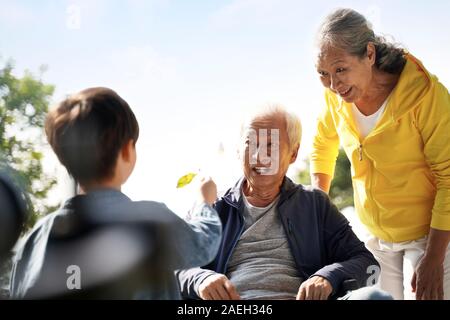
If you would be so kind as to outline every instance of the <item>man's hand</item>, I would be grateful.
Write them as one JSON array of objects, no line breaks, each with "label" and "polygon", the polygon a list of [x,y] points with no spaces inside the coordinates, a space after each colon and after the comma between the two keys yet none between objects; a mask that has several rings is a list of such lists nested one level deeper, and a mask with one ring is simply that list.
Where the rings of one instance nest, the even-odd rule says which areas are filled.
[{"label": "man's hand", "polygon": [[201,299],[206,300],[240,300],[240,297],[231,281],[223,274],[215,274],[208,277],[200,284],[199,289],[199,295]]},{"label": "man's hand", "polygon": [[309,279],[303,282],[300,287],[296,299],[299,300],[327,300],[333,290],[331,283],[326,279],[322,277],[318,276],[314,276]]},{"label": "man's hand", "polygon": [[425,255],[420,261],[413,276],[411,281],[412,291],[416,293],[416,300],[442,300],[444,295],[443,288],[443,264],[438,260],[429,258]]}]

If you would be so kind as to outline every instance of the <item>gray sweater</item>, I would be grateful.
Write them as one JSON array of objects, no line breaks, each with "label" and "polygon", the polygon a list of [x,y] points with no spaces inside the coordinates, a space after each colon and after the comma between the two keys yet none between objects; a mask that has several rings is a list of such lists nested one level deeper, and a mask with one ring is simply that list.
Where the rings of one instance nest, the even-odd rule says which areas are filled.
[{"label": "gray sweater", "polygon": [[279,299],[295,299],[298,290],[302,281],[299,275],[289,247],[288,241],[280,220],[276,207],[278,198],[266,207],[262,208],[252,206],[243,196],[245,207],[244,213],[245,229],[230,259],[226,275],[236,287],[242,299],[268,299],[272,300]]}]

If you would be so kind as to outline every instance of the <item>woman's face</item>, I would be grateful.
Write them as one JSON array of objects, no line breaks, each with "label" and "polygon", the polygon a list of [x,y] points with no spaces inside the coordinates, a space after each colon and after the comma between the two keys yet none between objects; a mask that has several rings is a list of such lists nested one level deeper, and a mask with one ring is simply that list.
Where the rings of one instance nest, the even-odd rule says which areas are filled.
[{"label": "woman's face", "polygon": [[361,58],[357,56],[348,53],[342,49],[331,47],[323,47],[320,51],[317,62],[316,67],[323,85],[341,97],[345,101],[349,103],[354,103],[361,100],[366,96],[372,80],[372,68],[374,64],[375,56],[375,50],[372,44],[368,44],[367,55]]}]

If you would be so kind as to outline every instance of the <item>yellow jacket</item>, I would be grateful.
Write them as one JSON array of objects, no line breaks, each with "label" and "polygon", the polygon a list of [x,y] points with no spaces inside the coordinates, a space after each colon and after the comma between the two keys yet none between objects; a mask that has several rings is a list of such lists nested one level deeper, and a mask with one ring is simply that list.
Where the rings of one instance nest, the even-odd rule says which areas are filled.
[{"label": "yellow jacket", "polygon": [[356,210],[361,220],[376,237],[391,242],[401,242],[420,238],[427,234],[430,227],[442,230],[450,230],[450,97],[448,91],[438,80],[436,76],[430,74],[416,58],[409,54],[403,71],[396,86],[391,94],[383,114],[374,129],[362,140],[358,134],[352,112],[352,105],[346,102],[329,90],[325,91],[326,108],[319,118],[311,159],[311,173],[323,173],[333,176],[340,143],[343,147],[352,165],[351,170]]}]

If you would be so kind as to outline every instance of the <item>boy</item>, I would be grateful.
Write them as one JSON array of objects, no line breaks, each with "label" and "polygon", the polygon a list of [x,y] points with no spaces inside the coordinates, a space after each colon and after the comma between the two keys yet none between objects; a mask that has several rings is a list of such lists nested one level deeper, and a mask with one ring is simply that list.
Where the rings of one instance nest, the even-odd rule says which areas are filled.
[{"label": "boy", "polygon": [[[153,229],[158,224],[171,238],[163,243],[157,242],[154,251],[164,248],[168,251],[165,255],[172,255],[165,271],[174,279],[164,280],[163,291],[159,285],[156,291],[152,283],[140,283],[133,278],[134,283],[138,283],[136,292],[116,295],[121,298],[177,299],[180,295],[173,276],[174,269],[203,265],[211,261],[216,254],[221,237],[221,224],[216,212],[211,206],[215,199],[217,192],[215,183],[209,179],[202,179],[200,183],[198,204],[191,214],[189,222],[184,221],[168,209],[164,204],[149,201],[134,202],[121,192],[121,188],[133,171],[136,160],[136,144],[139,133],[138,123],[128,104],[113,90],[106,88],[89,88],[66,99],[47,115],[45,129],[48,141],[60,161],[79,184],[80,194],[68,200],[60,210],[42,219],[30,234],[18,251],[13,268],[11,284],[11,297],[16,298],[38,297],[59,294],[50,288],[50,284],[38,278],[52,279],[61,292],[67,284],[49,272],[67,258],[77,267],[81,263],[81,276],[92,281],[92,274],[83,275],[84,269],[101,269],[99,277],[107,278],[108,272],[121,264],[129,268],[125,260],[138,261],[140,251],[135,249],[142,241],[127,229],[126,238],[121,238],[124,232],[112,233],[95,233],[93,226],[133,222],[137,226],[139,221],[151,224]],[[107,239],[106,250],[98,250],[87,258],[79,258],[98,245],[99,239]],[[50,252],[59,252],[52,261]],[[150,232],[141,232],[143,240]],[[91,241],[88,245],[79,245],[87,240]],[[116,263],[106,263],[110,258]],[[64,296],[66,292],[58,293]]]}]

